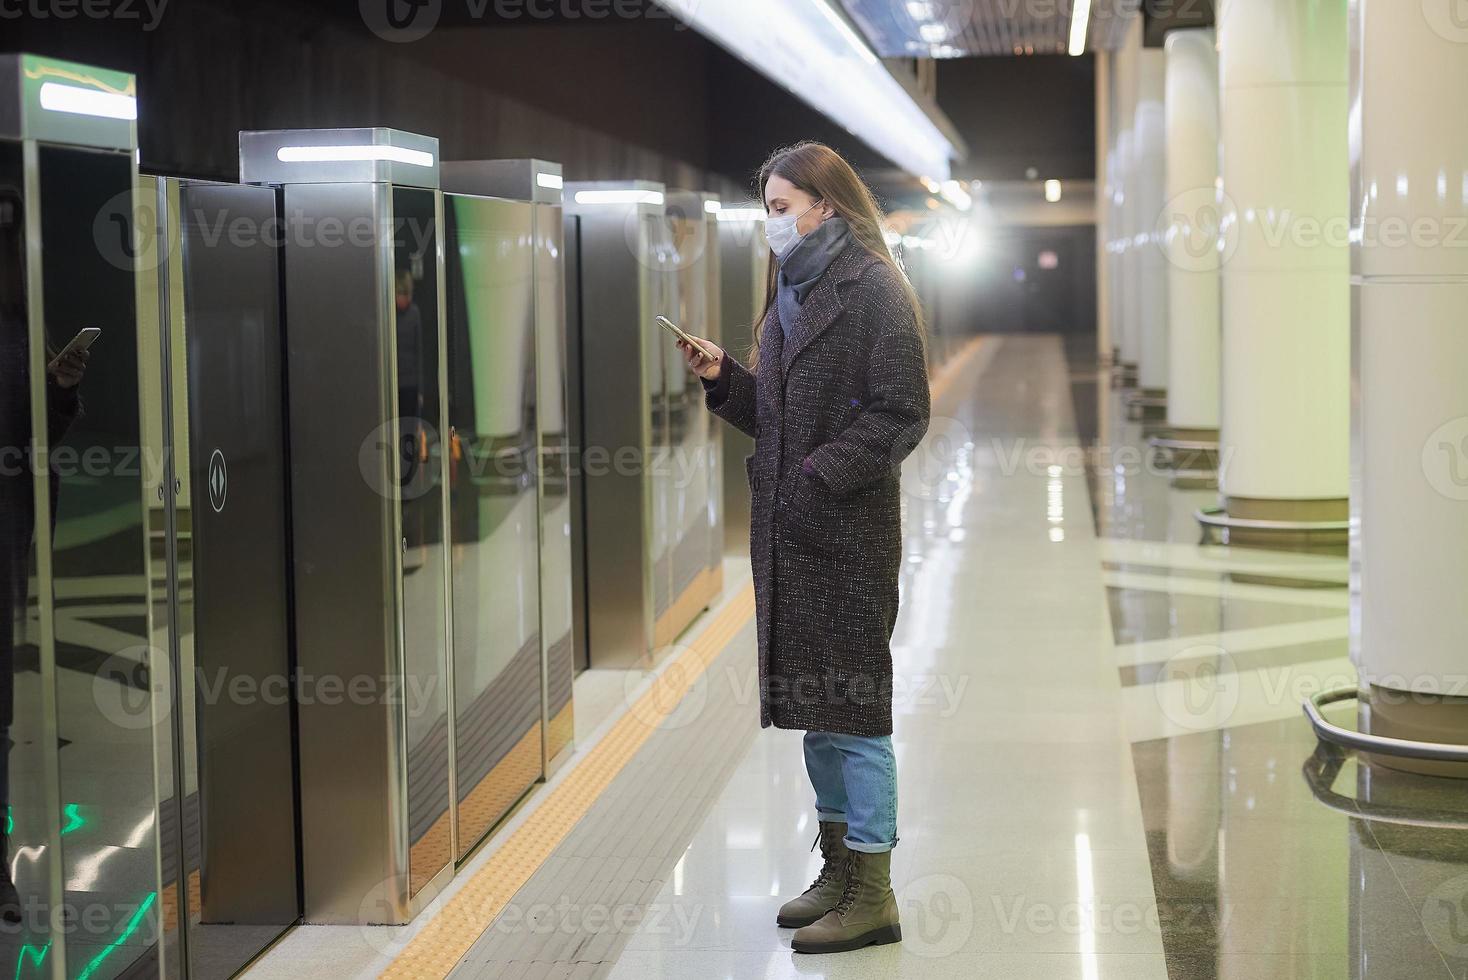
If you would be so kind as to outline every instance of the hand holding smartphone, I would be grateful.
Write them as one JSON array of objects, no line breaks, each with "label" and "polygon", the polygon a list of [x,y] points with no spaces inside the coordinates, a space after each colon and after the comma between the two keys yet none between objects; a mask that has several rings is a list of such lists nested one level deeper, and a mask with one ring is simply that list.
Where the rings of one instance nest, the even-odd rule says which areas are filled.
[{"label": "hand holding smartphone", "polygon": [[710,361],[718,360],[713,354],[695,338],[684,331],[666,316],[658,315],[656,319],[657,323],[679,340],[687,344]]},{"label": "hand holding smartphone", "polygon": [[661,315],[656,318],[659,324],[676,338],[677,345],[685,356],[688,368],[697,376],[707,381],[715,381],[722,370],[722,351],[711,343],[694,337],[681,329],[667,317]]},{"label": "hand holding smartphone", "polygon": [[88,326],[81,329],[67,344],[48,364],[48,370],[55,370],[59,363],[70,354],[88,350],[99,337],[101,332],[101,328],[94,326]]},{"label": "hand holding smartphone", "polygon": [[57,355],[48,362],[46,371],[50,380],[61,389],[73,389],[81,383],[86,370],[89,348],[99,338],[101,329],[92,325],[79,331]]}]

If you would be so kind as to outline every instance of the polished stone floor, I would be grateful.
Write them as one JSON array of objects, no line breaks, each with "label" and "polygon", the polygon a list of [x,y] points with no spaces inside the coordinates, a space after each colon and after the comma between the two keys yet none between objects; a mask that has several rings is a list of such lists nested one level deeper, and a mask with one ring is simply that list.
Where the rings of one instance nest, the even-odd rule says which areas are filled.
[{"label": "polished stone floor", "polygon": [[[1175,489],[1145,451],[1148,432],[1128,419],[1120,392],[1056,337],[988,337],[943,388],[928,439],[905,467],[903,608],[894,645],[901,840],[892,865],[905,930],[903,944],[833,956],[795,955],[774,911],[816,873],[812,803],[797,733],[758,730],[752,698],[752,631],[742,630],[664,729],[656,733],[459,963],[458,977],[682,980],[689,978],[999,978],[1003,980],[1468,980],[1468,784],[1405,775],[1318,747],[1298,707],[1308,694],[1356,682],[1348,654],[1350,614],[1345,558],[1202,545],[1193,511],[1214,501],[1214,491]],[[262,976],[296,976],[304,964],[333,966],[337,975],[373,976],[403,940],[368,937],[379,957],[362,957],[362,931],[297,930],[260,968]],[[615,718],[629,689],[620,678],[581,677],[577,690],[591,716]],[[535,820],[533,801],[514,823]]]}]

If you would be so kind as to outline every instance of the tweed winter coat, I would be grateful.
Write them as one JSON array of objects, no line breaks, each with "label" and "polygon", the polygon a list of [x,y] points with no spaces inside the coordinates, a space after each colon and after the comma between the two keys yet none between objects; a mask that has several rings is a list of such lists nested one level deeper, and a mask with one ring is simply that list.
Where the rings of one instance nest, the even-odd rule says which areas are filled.
[{"label": "tweed winter coat", "polygon": [[898,274],[855,242],[834,260],[809,294],[787,336],[774,309],[764,325],[756,370],[752,372],[728,354],[718,382],[706,382],[708,409],[755,439],[755,452],[745,461],[752,495],[751,553],[756,599],[762,725],[864,736],[891,734],[892,668],[890,641],[898,610],[898,581],[902,555],[900,517],[900,464],[928,428],[930,396],[922,341]]}]

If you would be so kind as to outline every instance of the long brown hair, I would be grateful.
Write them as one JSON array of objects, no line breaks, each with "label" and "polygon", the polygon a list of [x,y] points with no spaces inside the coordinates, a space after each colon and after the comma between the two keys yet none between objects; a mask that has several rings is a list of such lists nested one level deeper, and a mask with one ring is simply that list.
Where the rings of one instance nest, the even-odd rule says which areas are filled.
[{"label": "long brown hair", "polygon": [[[882,226],[883,214],[874,195],[847,161],[836,151],[821,143],[806,141],[775,151],[760,168],[756,190],[763,206],[766,187],[772,176],[780,176],[814,199],[828,204],[849,226],[854,241],[893,270],[901,283],[914,312],[920,337],[924,332],[924,321],[920,302],[905,272],[887,245]],[[753,326],[753,344],[748,356],[751,367],[757,365],[764,325],[777,299],[779,265],[772,253],[769,265],[764,306]]]}]

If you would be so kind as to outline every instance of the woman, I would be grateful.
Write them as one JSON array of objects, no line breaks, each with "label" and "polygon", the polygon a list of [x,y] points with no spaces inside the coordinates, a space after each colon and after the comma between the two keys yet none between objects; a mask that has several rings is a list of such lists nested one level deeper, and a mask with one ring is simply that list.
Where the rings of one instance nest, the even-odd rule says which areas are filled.
[{"label": "woman", "polygon": [[703,380],[709,409],[757,441],[746,463],[752,496],[751,554],[756,593],[762,725],[805,730],[804,756],[816,799],[824,867],[810,888],[779,911],[777,925],[797,929],[791,947],[798,952],[835,952],[900,941],[901,933],[890,877],[890,853],[896,842],[896,762],[892,746],[892,664],[889,644],[898,609],[898,581],[901,556],[900,463],[927,430],[929,395],[919,307],[911,287],[886,247],[877,202],[847,162],[827,146],[807,142],[776,153],[760,171],[759,186],[767,210],[766,235],[775,257],[748,367],[702,338],[709,357],[679,342],[690,369]]}]

